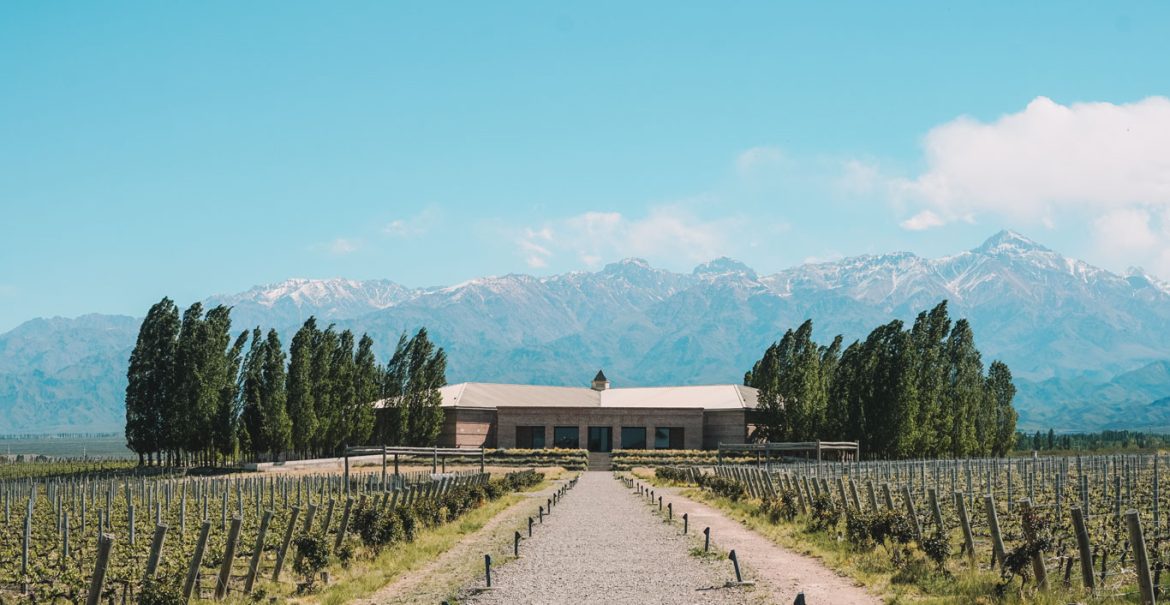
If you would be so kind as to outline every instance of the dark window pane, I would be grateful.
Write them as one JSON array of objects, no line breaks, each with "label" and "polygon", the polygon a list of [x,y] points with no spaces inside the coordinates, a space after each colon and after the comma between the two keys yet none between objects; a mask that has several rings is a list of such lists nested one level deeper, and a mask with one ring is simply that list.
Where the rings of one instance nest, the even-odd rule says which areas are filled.
[{"label": "dark window pane", "polygon": [[579,428],[575,426],[569,427],[554,427],[554,447],[558,448],[579,449]]},{"label": "dark window pane", "polygon": [[588,427],[588,447],[589,451],[600,452],[608,452],[612,450],[612,427]]},{"label": "dark window pane", "polygon": [[646,449],[646,431],[645,427],[622,427],[621,432],[621,449]]},{"label": "dark window pane", "polygon": [[670,445],[670,429],[665,427],[655,427],[655,449],[669,449]]},{"label": "dark window pane", "polygon": [[678,450],[685,449],[684,430],[682,427],[674,427],[670,429],[670,449]]},{"label": "dark window pane", "polygon": [[516,426],[516,447],[523,449],[539,449],[544,447],[544,426]]}]

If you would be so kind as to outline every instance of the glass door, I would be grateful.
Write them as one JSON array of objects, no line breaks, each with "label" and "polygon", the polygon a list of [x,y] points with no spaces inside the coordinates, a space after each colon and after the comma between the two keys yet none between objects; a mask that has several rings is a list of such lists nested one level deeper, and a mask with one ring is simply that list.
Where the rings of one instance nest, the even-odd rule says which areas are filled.
[{"label": "glass door", "polygon": [[612,451],[612,427],[607,426],[603,427],[589,427],[588,432],[588,450],[595,452],[608,452]]}]

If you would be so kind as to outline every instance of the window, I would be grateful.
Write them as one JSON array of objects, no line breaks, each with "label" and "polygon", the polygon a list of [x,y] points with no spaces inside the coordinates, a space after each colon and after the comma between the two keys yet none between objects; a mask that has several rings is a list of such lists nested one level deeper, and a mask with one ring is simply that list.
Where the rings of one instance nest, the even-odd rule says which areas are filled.
[{"label": "window", "polygon": [[655,427],[655,449],[685,449],[684,434],[684,429],[681,427]]},{"label": "window", "polygon": [[554,427],[554,447],[558,448],[579,449],[579,427],[573,426],[561,426],[559,427]]},{"label": "window", "polygon": [[621,449],[646,449],[646,427],[621,427]]},{"label": "window", "polygon": [[545,426],[516,426],[516,447],[523,449],[541,449],[545,447]]}]

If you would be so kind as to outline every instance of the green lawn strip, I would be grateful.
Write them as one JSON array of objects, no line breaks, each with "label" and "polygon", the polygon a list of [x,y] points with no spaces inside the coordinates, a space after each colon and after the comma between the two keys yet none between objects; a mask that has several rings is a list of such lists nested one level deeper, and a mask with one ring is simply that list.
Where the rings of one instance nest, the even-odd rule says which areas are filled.
[{"label": "green lawn strip", "polygon": [[[940,571],[920,553],[901,567],[895,566],[885,546],[878,546],[868,551],[859,551],[844,538],[843,523],[834,531],[816,531],[809,529],[804,519],[799,516],[795,522],[772,523],[760,513],[758,500],[732,501],[703,489],[658,479],[652,471],[640,469],[633,473],[638,480],[654,486],[679,487],[681,495],[712,507],[777,544],[790,550],[822,560],[827,567],[856,580],[880,595],[887,603],[956,604],[1023,603],[1045,605],[1076,603],[1106,604],[1136,602],[1134,598],[1110,595],[1091,597],[1077,588],[1066,589],[1060,586],[1062,579],[1056,570],[1049,569],[1050,592],[1037,592],[1031,584],[1021,591],[1018,581],[1012,583],[998,596],[999,572],[971,567],[964,557],[953,556],[947,560],[944,570]],[[951,536],[956,554],[962,538],[955,529]]]}]

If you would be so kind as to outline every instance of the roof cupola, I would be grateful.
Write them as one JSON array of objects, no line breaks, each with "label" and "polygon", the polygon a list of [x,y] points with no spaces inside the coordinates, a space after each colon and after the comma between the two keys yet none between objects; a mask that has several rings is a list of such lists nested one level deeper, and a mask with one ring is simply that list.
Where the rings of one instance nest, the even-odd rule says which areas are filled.
[{"label": "roof cupola", "polygon": [[609,380],[607,379],[602,370],[599,370],[592,382],[592,389],[596,391],[603,391],[609,388],[610,384]]}]

